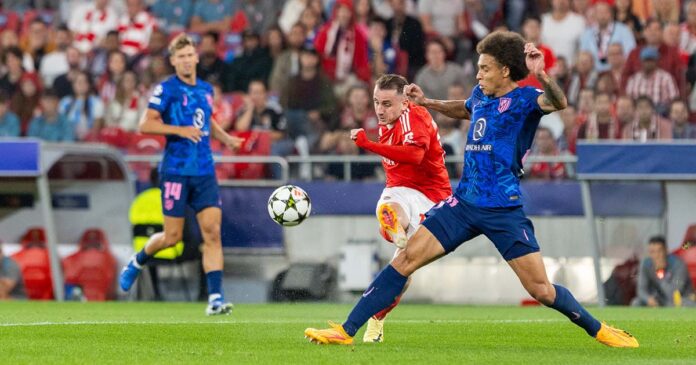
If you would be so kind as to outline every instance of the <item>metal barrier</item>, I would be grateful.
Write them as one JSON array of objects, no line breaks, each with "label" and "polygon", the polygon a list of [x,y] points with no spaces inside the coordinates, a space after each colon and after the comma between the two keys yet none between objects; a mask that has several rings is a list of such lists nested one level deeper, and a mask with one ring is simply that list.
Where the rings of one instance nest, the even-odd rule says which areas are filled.
[{"label": "metal barrier", "polygon": [[[275,164],[280,167],[280,178],[220,180],[220,185],[225,186],[275,186],[283,184],[290,180],[291,167],[297,165],[299,170],[302,166],[310,172],[293,177],[293,179],[306,180],[312,180],[314,177],[312,173],[316,164],[339,163],[343,165],[343,181],[351,181],[353,163],[369,163],[380,164],[382,160],[381,156],[371,155],[311,155],[309,156],[289,156],[285,158],[277,156],[214,156],[215,163],[252,163]],[[575,166],[577,162],[577,157],[572,155],[545,156],[529,155],[524,162],[525,170],[535,163],[564,163],[569,178],[575,178]],[[157,163],[162,159],[162,155],[124,155],[125,162],[149,162],[153,164]],[[446,156],[445,162],[449,165],[463,165],[463,155]]]}]

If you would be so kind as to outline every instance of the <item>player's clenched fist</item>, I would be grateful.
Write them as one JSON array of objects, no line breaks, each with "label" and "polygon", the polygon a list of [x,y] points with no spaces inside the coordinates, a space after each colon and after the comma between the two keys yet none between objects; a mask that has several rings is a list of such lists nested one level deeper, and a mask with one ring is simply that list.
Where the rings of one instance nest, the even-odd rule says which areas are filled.
[{"label": "player's clenched fist", "polygon": [[201,141],[203,134],[203,132],[199,129],[195,127],[191,126],[186,126],[188,127],[180,127],[178,134],[180,137],[185,138],[195,143],[197,143]]},{"label": "player's clenched fist", "polygon": [[418,105],[422,105],[423,101],[425,100],[425,96],[423,91],[422,90],[418,85],[412,83],[410,84],[405,86],[404,89],[404,93],[410,100]]},{"label": "player's clenched fist", "polygon": [[360,128],[356,129],[352,129],[350,132],[350,138],[354,141],[357,146],[362,147],[362,146],[367,140],[366,132],[365,132],[363,128]]},{"label": "player's clenched fist", "polygon": [[244,139],[239,137],[234,136],[230,136],[230,138],[225,143],[227,147],[234,151],[237,151],[242,145],[244,141]]}]

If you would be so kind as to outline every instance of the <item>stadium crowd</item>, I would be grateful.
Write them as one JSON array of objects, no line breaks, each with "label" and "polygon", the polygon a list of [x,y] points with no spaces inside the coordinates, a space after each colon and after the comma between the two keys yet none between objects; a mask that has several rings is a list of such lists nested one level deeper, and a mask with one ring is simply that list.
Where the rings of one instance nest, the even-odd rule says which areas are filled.
[{"label": "stadium crowd", "polygon": [[[56,1],[20,0],[4,2],[0,12],[0,50],[2,58],[0,77],[0,136],[28,136],[56,142],[104,141],[131,153],[158,152],[163,145],[144,142],[135,130],[153,89],[172,72],[167,53],[168,40],[184,31],[195,37],[200,55],[197,76],[214,85],[214,118],[227,130],[248,138],[241,153],[286,156],[296,154],[358,155],[363,153],[348,138],[350,129],[363,127],[374,140],[378,123],[371,104],[372,82],[383,73],[399,73],[421,86],[428,97],[442,99],[465,99],[476,82],[476,43],[490,32],[500,29],[518,31],[545,54],[547,72],[564,87],[570,107],[543,118],[532,153],[548,157],[574,153],[577,140],[619,139],[640,141],[696,138],[696,12],[696,1],[666,0],[309,0],[86,0]],[[447,154],[463,154],[468,123],[434,114]],[[554,179],[568,176],[563,163],[538,163],[528,172],[531,177]],[[365,166],[354,169],[356,177],[373,177],[375,169]],[[237,171],[220,169],[221,177],[244,176]],[[330,167],[325,174],[340,177],[343,169]],[[532,75],[520,84],[540,86]]]}]

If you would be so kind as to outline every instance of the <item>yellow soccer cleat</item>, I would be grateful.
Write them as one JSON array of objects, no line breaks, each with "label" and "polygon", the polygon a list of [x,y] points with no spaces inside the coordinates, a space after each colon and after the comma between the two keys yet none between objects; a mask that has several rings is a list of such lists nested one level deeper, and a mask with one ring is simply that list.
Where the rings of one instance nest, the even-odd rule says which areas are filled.
[{"label": "yellow soccer cleat", "polygon": [[363,342],[370,343],[380,343],[384,341],[383,329],[384,323],[384,319],[380,320],[376,319],[374,316],[369,319],[367,323],[367,327],[363,337]]},{"label": "yellow soccer cleat", "polygon": [[404,249],[408,240],[406,233],[399,221],[398,216],[394,209],[387,204],[382,204],[379,208],[378,219],[382,230],[391,237],[391,242],[395,244],[399,249]]},{"label": "yellow soccer cleat", "polygon": [[601,343],[610,347],[627,348],[636,348],[640,346],[636,338],[629,333],[623,330],[612,327],[604,323],[603,322],[596,336],[596,340]]},{"label": "yellow soccer cleat", "polygon": [[330,328],[324,329],[307,328],[304,332],[306,338],[311,342],[319,344],[332,344],[349,345],[353,343],[353,337],[352,337],[346,333],[341,324],[339,324],[329,321]]}]

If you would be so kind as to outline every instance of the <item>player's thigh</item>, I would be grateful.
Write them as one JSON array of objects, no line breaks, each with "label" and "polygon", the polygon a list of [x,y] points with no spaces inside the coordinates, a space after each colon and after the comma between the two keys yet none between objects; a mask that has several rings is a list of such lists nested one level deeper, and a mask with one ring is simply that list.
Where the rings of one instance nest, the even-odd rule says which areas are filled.
[{"label": "player's thigh", "polygon": [[221,208],[221,201],[218,184],[215,175],[209,175],[205,176],[198,176],[190,178],[192,188],[190,192],[189,191],[188,203],[194,210],[197,214],[210,207]]},{"label": "player's thigh", "polygon": [[203,238],[205,242],[214,241],[220,241],[220,233],[222,210],[218,207],[210,206],[198,212],[196,216]]},{"label": "player's thigh", "polygon": [[177,217],[169,216],[165,215],[163,221],[164,239],[167,246],[173,245],[182,240],[183,236],[183,231],[185,220],[183,217]]},{"label": "player's thigh", "polygon": [[392,259],[391,264],[397,271],[403,275],[408,276],[423,266],[445,255],[445,249],[435,236],[425,227],[421,226],[409,240],[405,249],[397,251],[394,258]]},{"label": "player's thigh", "polygon": [[162,212],[165,217],[182,218],[185,216],[186,206],[188,201],[191,188],[191,184],[189,177],[169,174],[163,174],[160,179],[160,184],[162,204]]},{"label": "player's thigh", "polygon": [[534,252],[508,261],[509,266],[513,269],[523,286],[532,296],[546,304],[552,304],[555,296],[554,290],[548,278],[543,259],[540,252]]},{"label": "player's thigh", "polygon": [[425,218],[425,213],[432,208],[435,204],[419,191],[405,187],[391,187],[384,189],[376,208],[376,214],[380,214],[380,207],[384,204],[388,204],[395,208],[401,220],[405,219],[407,223],[407,233],[409,237],[413,235],[420,224]]},{"label": "player's thigh", "polygon": [[[469,205],[458,201],[457,197],[451,196],[430,209],[426,214],[426,219],[419,225],[425,227],[435,238],[443,248],[446,253],[452,252],[463,243],[472,239],[481,233],[473,223],[472,217],[475,213]],[[408,244],[410,246],[410,239]]]}]

